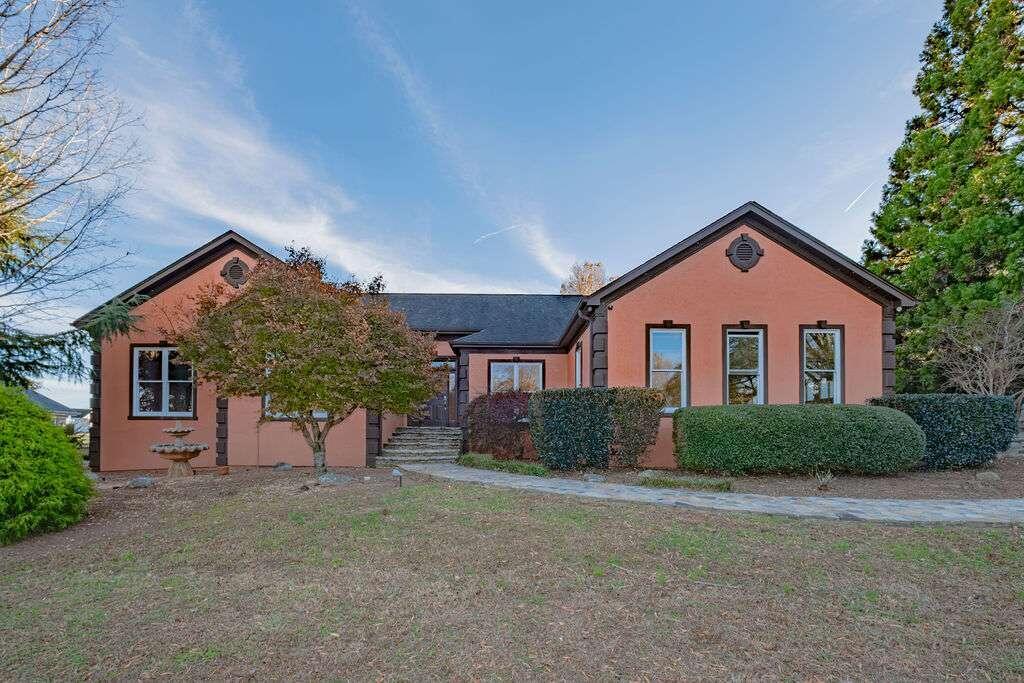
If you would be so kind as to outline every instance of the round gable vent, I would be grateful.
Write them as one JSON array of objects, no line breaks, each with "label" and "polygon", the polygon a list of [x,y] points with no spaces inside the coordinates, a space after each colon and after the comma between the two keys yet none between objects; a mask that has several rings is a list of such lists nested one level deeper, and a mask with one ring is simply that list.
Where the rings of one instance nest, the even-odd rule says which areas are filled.
[{"label": "round gable vent", "polygon": [[250,272],[249,266],[239,258],[235,257],[228,261],[223,267],[220,274],[227,283],[236,288],[238,288],[248,280]]},{"label": "round gable vent", "polygon": [[744,233],[732,241],[726,252],[731,263],[740,270],[746,272],[757,264],[764,251],[748,234]]}]

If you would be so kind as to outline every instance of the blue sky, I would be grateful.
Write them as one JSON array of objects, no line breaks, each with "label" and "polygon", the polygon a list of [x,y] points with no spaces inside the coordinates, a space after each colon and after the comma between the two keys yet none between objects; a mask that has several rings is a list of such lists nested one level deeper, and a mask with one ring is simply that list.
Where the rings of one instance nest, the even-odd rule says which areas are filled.
[{"label": "blue sky", "polygon": [[[294,241],[325,254],[339,273],[384,274],[391,291],[554,291],[573,260],[602,260],[610,273],[622,273],[749,199],[755,199],[856,259],[887,174],[887,161],[917,105],[911,91],[923,38],[940,13],[939,1],[845,0],[716,3],[696,2],[435,2],[377,3],[338,0],[333,2],[127,2],[111,34],[103,74],[146,121],[138,133],[147,158],[125,208],[129,215],[109,229],[132,254],[127,267],[112,274],[109,295],[118,292],[230,227],[275,251]],[[76,407],[88,404],[85,385],[45,381],[42,391]],[[105,297],[77,301],[69,320]]]}]

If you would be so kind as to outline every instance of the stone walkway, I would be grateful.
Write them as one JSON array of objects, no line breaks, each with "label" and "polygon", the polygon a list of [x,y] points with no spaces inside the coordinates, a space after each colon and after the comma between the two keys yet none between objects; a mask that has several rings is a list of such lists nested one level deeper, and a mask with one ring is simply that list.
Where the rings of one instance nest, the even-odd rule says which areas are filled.
[{"label": "stone walkway", "polygon": [[856,521],[938,523],[1024,523],[1024,499],[931,500],[859,499],[831,497],[768,496],[755,494],[696,492],[648,488],[615,483],[591,483],[578,480],[525,476],[464,467],[456,464],[406,464],[402,469],[439,478],[536,492],[578,496],[603,500],[637,502],[678,507]]}]

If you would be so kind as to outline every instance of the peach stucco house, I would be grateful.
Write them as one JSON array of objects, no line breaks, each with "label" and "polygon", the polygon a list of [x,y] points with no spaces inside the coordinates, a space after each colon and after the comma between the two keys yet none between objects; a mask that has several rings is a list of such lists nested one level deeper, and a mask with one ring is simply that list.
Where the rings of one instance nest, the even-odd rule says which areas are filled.
[{"label": "peach stucco house", "polygon": [[[739,403],[862,402],[892,389],[894,378],[894,313],[917,302],[908,295],[760,205],[750,201],[589,295],[387,294],[391,306],[404,312],[411,327],[436,334],[438,366],[449,367],[449,386],[412,420],[418,425],[441,428],[463,426],[467,402],[488,391],[586,386],[657,386],[666,392],[666,417],[645,465],[672,467],[670,413],[681,406]],[[171,362],[176,351],[159,334],[161,311],[181,304],[204,283],[221,280],[240,287],[258,259],[275,257],[235,232],[227,232],[119,295],[144,294],[150,298],[135,311],[141,316],[138,333],[106,342],[93,359],[91,465],[98,470],[151,469],[165,464],[147,449],[176,418],[195,426],[194,438],[216,446],[195,461],[198,466],[229,465],[310,464],[310,450],[286,421],[259,422],[261,400],[218,397],[214,387],[192,381],[188,368]],[[411,422],[407,417],[358,411],[332,432],[327,449],[328,466],[373,465],[397,428]]]}]

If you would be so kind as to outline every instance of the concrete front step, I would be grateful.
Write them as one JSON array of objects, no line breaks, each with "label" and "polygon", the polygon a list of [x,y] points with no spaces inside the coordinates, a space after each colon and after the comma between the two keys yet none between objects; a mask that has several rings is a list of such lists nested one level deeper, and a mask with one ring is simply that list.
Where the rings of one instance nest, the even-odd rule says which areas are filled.
[{"label": "concrete front step", "polygon": [[448,440],[426,439],[396,439],[392,438],[388,443],[392,445],[398,445],[414,447],[438,447],[447,448],[451,447],[458,448],[461,446],[461,440]]},{"label": "concrete front step", "polygon": [[456,457],[460,454],[458,449],[419,449],[397,448],[391,448],[385,447],[382,451],[382,456],[395,457],[443,456],[448,457]]},{"label": "concrete front step", "polygon": [[400,427],[397,427],[394,433],[397,435],[419,435],[432,436],[461,437],[462,433],[461,429],[439,428]]},{"label": "concrete front step", "polygon": [[391,456],[385,455],[376,458],[376,465],[397,465],[413,463],[453,463],[457,459],[457,455],[432,455],[410,456]]}]

